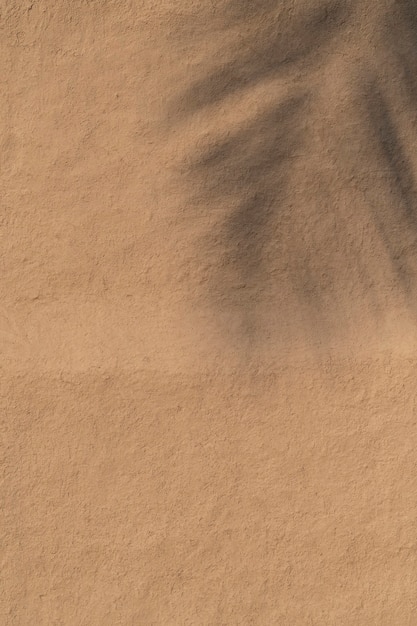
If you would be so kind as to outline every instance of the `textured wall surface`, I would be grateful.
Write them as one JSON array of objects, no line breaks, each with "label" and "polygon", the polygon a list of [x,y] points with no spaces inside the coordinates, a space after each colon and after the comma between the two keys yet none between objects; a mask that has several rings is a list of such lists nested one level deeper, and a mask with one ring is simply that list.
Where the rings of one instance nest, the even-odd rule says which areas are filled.
[{"label": "textured wall surface", "polygon": [[0,390],[2,538],[0,624],[7,626],[414,626],[417,622],[417,424],[416,420],[417,332],[417,4],[409,0],[0,0],[0,165],[1,177]]}]

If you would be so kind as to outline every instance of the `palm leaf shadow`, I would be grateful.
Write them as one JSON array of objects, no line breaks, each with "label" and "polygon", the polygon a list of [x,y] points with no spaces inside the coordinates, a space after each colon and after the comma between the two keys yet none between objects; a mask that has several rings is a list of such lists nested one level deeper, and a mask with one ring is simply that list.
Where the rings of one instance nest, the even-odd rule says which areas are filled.
[{"label": "palm leaf shadow", "polygon": [[256,331],[256,299],[263,282],[264,267],[264,248],[270,235],[272,224],[280,203],[285,201],[287,190],[289,170],[297,159],[304,142],[303,118],[308,104],[308,94],[297,94],[268,107],[230,137],[217,142],[195,157],[190,170],[193,183],[198,189],[205,209],[217,202],[227,202],[229,207],[226,216],[220,225],[210,235],[214,241],[221,241],[221,250],[215,264],[211,282],[210,293],[213,301],[234,311],[240,316],[240,329],[248,337],[254,338]]},{"label": "palm leaf shadow", "polygon": [[[218,309],[227,307],[240,318],[240,332],[254,342],[261,333],[257,311],[263,284],[268,281],[263,252],[272,238],[281,235],[273,226],[289,199],[291,171],[302,151],[306,151],[308,116],[315,94],[296,86],[288,97],[277,96],[276,101],[226,137],[219,137],[207,148],[196,152],[188,169],[192,197],[199,208],[209,212],[219,204],[229,203],[229,208],[221,224],[217,224],[206,240],[217,252],[207,294]],[[225,15],[233,27],[241,28],[243,35],[237,42],[233,37],[222,62],[218,62],[202,76],[196,77],[174,102],[174,111],[179,121],[202,110],[208,115],[220,111],[226,102],[233,103],[233,97],[246,95],[263,83],[293,75],[307,76],[318,68],[322,71],[337,46],[338,39],[352,14],[356,2],[328,1],[312,6],[311,2],[300,2],[301,9],[284,19],[278,3],[268,0],[253,2],[233,0],[226,4]],[[414,244],[417,228],[415,207],[416,187],[412,164],[404,148],[403,139],[388,101],[376,78],[365,83],[361,98],[365,104],[367,131],[374,138],[377,158],[389,173],[390,183],[397,201],[397,213],[384,214],[375,207],[373,217],[403,289],[410,293],[415,287],[415,265]],[[403,68],[403,79],[411,98],[417,103],[417,6],[412,0],[399,0],[395,16],[387,26],[387,44]],[[315,320],[320,318],[321,296],[320,283],[303,252],[304,266],[293,267],[290,273],[294,288]],[[402,236],[405,228],[407,240]]]},{"label": "palm leaf shadow", "polygon": [[413,166],[405,148],[403,136],[388,101],[381,88],[376,77],[372,77],[366,84],[363,94],[363,100],[367,113],[367,128],[375,142],[376,153],[375,158],[379,160],[382,171],[387,172],[387,183],[392,192],[393,200],[384,211],[380,205],[373,208],[373,217],[378,229],[395,273],[406,296],[410,300],[415,290],[417,238],[417,215],[416,210],[417,192]]},{"label": "palm leaf shadow", "polygon": [[[225,13],[234,19],[234,24],[244,22],[249,28],[250,33],[231,48],[229,60],[221,63],[206,75],[194,81],[175,104],[175,110],[187,115],[208,106],[220,103],[230,96],[251,88],[264,81],[278,78],[287,72],[302,64],[305,70],[314,65],[326,54],[337,32],[344,26],[352,8],[348,3],[339,1],[322,3],[314,8],[308,5],[306,9],[293,17],[291,11],[286,21],[277,10],[277,3],[269,0],[258,3],[233,1],[226,5]],[[251,29],[252,21],[256,26]]]},{"label": "palm leaf shadow", "polygon": [[[290,175],[306,141],[306,119],[313,94],[295,87],[285,99],[278,95],[275,101],[225,138],[217,138],[214,144],[192,157],[189,172],[195,204],[209,212],[219,204],[228,203],[229,207],[221,224],[216,226],[205,241],[219,252],[214,260],[207,295],[217,308],[232,311],[239,320],[240,333],[253,342],[261,331],[257,317],[258,301],[268,279],[264,261],[264,251],[276,231],[273,225],[279,224],[280,210],[288,200]],[[334,0],[323,1],[314,7],[309,2],[294,11],[285,11],[278,3],[268,0],[255,2],[232,0],[225,4],[226,39],[229,27],[238,27],[244,35],[237,43],[232,39],[224,60],[203,76],[196,78],[175,102],[175,112],[180,119],[216,105],[222,106],[230,96],[246,95],[264,82],[280,78],[289,71],[314,69],[318,62],[330,54],[336,39],[351,13],[353,3]],[[319,294],[313,295],[314,275],[304,296],[311,306],[319,306]],[[295,290],[299,292],[309,268],[300,268],[301,274],[294,277]]]}]

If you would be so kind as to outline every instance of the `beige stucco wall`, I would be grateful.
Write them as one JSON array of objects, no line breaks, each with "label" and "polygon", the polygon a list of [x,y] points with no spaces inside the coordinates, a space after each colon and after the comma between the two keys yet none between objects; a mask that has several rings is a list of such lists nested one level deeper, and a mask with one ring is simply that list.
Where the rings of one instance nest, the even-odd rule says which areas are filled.
[{"label": "beige stucco wall", "polygon": [[417,12],[411,0],[376,2],[177,0],[0,0],[1,247],[0,382],[3,479],[1,624],[17,626],[247,626],[363,626],[411,626],[417,623],[416,512],[416,190]]}]

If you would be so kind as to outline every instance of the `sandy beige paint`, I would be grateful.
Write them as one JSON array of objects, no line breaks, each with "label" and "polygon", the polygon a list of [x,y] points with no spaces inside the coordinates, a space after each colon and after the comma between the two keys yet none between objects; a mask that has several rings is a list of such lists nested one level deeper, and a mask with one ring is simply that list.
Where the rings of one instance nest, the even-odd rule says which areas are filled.
[{"label": "sandy beige paint", "polygon": [[412,626],[417,624],[417,488],[415,227],[416,117],[417,20],[412,2],[294,0],[289,2],[205,0],[0,0],[1,247],[0,380],[2,467],[2,577],[0,624],[6,626]]}]

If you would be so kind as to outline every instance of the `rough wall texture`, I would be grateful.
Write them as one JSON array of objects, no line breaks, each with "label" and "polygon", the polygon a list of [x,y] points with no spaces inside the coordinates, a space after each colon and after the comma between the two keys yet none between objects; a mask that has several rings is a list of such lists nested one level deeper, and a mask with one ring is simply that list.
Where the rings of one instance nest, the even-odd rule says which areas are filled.
[{"label": "rough wall texture", "polygon": [[2,470],[2,583],[0,623],[9,626],[308,626],[417,625],[416,479],[417,266],[417,6],[413,0],[70,0],[0,0],[1,282],[0,330]]}]

